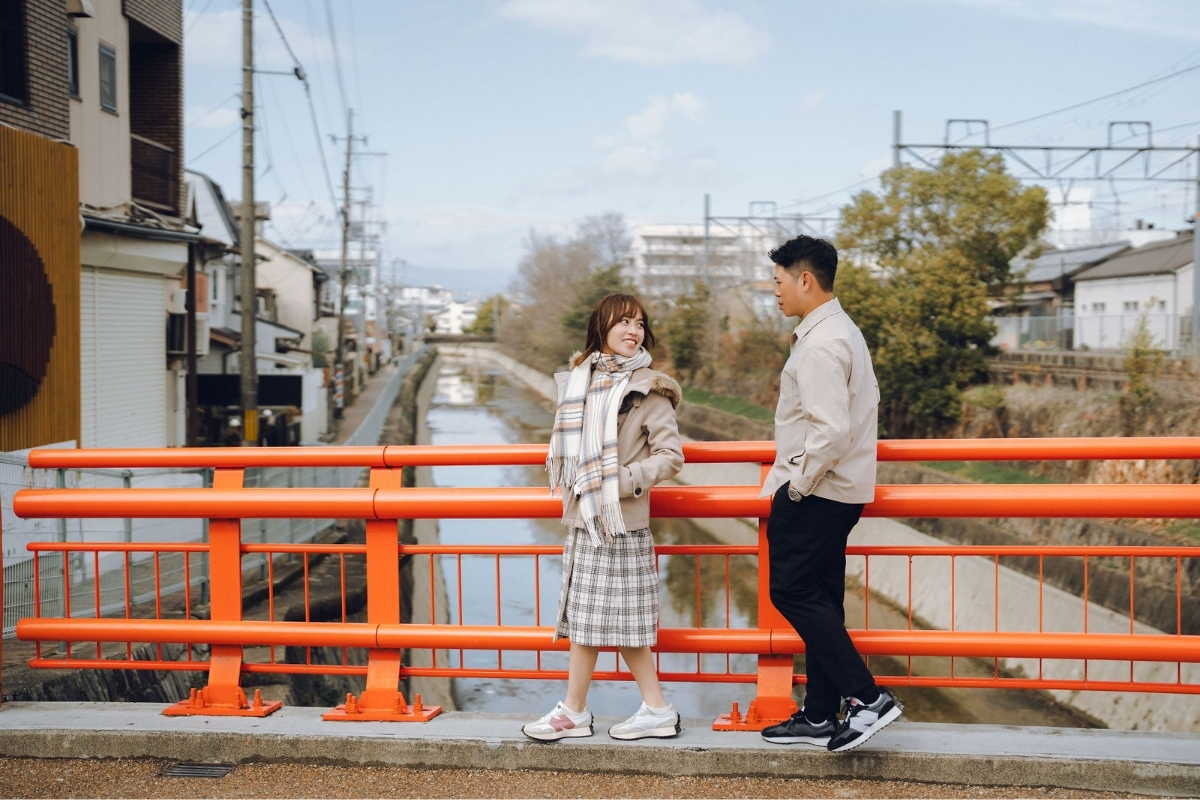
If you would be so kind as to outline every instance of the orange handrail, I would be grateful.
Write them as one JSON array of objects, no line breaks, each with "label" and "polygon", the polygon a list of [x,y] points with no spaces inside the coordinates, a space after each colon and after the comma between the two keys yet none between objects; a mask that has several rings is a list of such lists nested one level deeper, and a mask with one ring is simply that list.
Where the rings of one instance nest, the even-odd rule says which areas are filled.
[{"label": "orange handrail", "polygon": [[[547,444],[505,444],[501,445],[433,445],[417,446],[159,449],[125,448],[78,450],[40,449],[30,451],[29,464],[33,468],[61,469],[107,468],[242,468],[284,466],[368,467],[387,466],[536,465],[545,463]],[[958,439],[936,440],[882,440],[877,444],[880,461],[996,461],[1200,459],[1200,437],[1083,437],[1071,438]],[[772,463],[775,454],[773,441],[743,442],[688,442],[683,445],[686,463]]]},{"label": "orange handrail", "polygon": [[[555,518],[561,515],[561,501],[542,487],[455,487],[394,489],[313,489],[253,488],[233,490],[172,488],[154,489],[22,489],[14,497],[14,513],[27,518],[87,517],[94,518],[358,518],[363,519],[500,518]],[[863,516],[913,518],[1200,518],[1200,486],[1158,484],[918,484],[877,486],[875,501],[865,507]],[[650,490],[651,514],[658,518],[767,517],[771,499],[759,497],[757,486],[686,486],[660,485]]]},{"label": "orange handrail", "polygon": [[[197,643],[248,646],[254,645],[406,649],[471,649],[517,651],[568,651],[569,640],[552,641],[553,627],[404,624],[181,620],[69,619],[25,619],[18,622],[17,638],[35,640],[125,642],[130,641]],[[1200,663],[1200,637],[1175,635],[913,630],[874,630],[854,630],[850,633],[861,655],[885,655],[998,658],[1111,659]],[[760,654],[803,654],[805,645],[793,629],[661,628],[656,652]]]}]

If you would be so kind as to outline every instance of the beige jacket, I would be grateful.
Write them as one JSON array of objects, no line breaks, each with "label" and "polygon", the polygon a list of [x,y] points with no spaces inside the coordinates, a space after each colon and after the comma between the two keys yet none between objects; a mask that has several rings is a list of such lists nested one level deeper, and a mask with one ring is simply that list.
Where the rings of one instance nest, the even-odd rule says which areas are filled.
[{"label": "beige jacket", "polygon": [[874,499],[876,476],[878,385],[864,336],[834,298],[810,312],[792,332],[792,352],[781,373],[780,395],[775,416],[776,461],[765,479],[760,497],[770,496],[788,481],[803,496],[812,495],[848,504],[869,503]]},{"label": "beige jacket", "polygon": [[[684,461],[676,419],[675,410],[681,400],[681,389],[672,378],[647,366],[634,371],[625,386],[618,417],[618,479],[621,508],[626,529],[632,531],[649,527],[649,488],[678,474],[682,468]],[[564,523],[572,527],[583,528],[584,524],[575,495],[569,490],[563,493]],[[555,373],[560,395],[569,372]]]}]

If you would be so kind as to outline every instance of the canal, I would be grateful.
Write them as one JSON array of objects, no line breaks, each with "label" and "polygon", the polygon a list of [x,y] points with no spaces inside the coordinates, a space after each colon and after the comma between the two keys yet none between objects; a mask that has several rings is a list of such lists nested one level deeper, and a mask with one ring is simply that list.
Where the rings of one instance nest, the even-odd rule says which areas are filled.
[{"label": "canal", "polygon": [[[478,358],[440,357],[431,376],[437,381],[425,416],[431,444],[547,443],[553,423],[552,404],[500,367]],[[561,576],[560,556],[507,556],[501,559],[485,556],[442,557],[440,565],[450,623],[474,624],[553,625]],[[739,556],[725,557],[660,556],[661,627],[694,627],[699,615],[703,627],[744,627],[756,625],[757,558]],[[984,689],[901,688],[896,691],[906,706],[907,720],[1091,727],[1097,723],[1039,692]],[[565,681],[495,677],[454,680],[453,695],[460,710],[540,716],[565,695]],[[562,545],[565,532],[559,520],[442,520],[438,522],[439,543],[457,545]],[[737,700],[744,711],[754,694],[753,683],[671,682],[663,689],[684,717],[716,717]],[[545,486],[545,471],[539,467],[434,467],[431,481],[438,486]],[[484,669],[535,669],[567,669],[566,653],[449,651],[450,665]],[[633,681],[596,681],[589,692],[589,707],[601,715],[625,715],[636,709],[640,697]],[[687,520],[652,520],[651,527],[657,544],[720,544],[714,536]],[[756,660],[753,656],[709,656],[698,659],[701,672],[754,673]],[[904,627],[904,613],[871,596],[871,627]],[[846,611],[848,627],[862,627],[864,601],[861,587],[847,584]],[[696,655],[662,654],[660,671],[695,672],[698,661]],[[913,659],[914,674],[946,674],[950,667],[948,659]],[[905,673],[905,660],[874,657],[870,664],[877,675]],[[990,675],[992,663],[955,658],[957,674]],[[615,654],[602,653],[598,670],[613,670]],[[753,533],[740,543],[754,543]]]}]

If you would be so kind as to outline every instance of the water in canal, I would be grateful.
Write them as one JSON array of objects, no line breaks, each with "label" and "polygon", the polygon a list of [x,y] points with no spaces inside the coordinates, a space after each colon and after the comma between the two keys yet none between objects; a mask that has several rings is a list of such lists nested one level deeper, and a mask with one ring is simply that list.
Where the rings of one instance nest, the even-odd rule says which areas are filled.
[{"label": "water in canal", "polygon": [[[548,402],[503,371],[443,358],[427,417],[432,444],[547,443],[553,423],[553,408]],[[491,555],[441,559],[452,623],[460,619],[466,624],[553,625],[560,585],[561,557],[517,556],[501,558],[499,568]],[[700,557],[698,577],[696,556],[660,557],[661,627],[693,626],[699,611],[705,627],[752,627],[756,608],[756,559],[742,555],[729,558],[729,596],[726,592],[725,557]],[[534,679],[456,679],[455,694],[460,709],[486,712],[543,714],[565,695],[565,682]],[[558,520],[447,520],[438,522],[441,544],[562,544],[565,530]],[[753,684],[671,682],[663,690],[684,716],[715,717],[737,700],[744,709],[755,694]],[[437,486],[546,486],[545,471],[540,467],[442,467],[431,470]],[[589,692],[589,705],[597,714],[624,715],[636,710],[640,696],[633,681],[596,681]],[[684,520],[653,520],[651,526],[658,544],[717,544],[713,536]],[[696,655],[662,654],[660,671],[696,671]],[[535,669],[537,653],[502,652],[502,666],[507,669]],[[498,668],[496,652],[466,651],[462,656],[467,667]],[[729,658],[729,671],[754,673],[756,663],[752,655]],[[727,656],[704,656],[699,663],[703,671],[726,672]],[[542,653],[541,667],[566,670],[567,653]],[[613,670],[615,654],[601,653],[598,670]],[[701,587],[699,610],[695,590],[697,576]],[[500,587],[500,602],[497,610],[497,575]],[[455,665],[460,654],[450,652]]]}]

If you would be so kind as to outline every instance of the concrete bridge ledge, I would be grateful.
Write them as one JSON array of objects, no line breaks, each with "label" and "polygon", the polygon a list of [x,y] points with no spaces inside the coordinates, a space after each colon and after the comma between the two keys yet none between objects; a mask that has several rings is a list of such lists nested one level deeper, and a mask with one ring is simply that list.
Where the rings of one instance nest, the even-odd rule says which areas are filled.
[{"label": "concrete bridge ledge", "polygon": [[331,723],[320,720],[321,709],[292,707],[264,719],[209,717],[165,718],[160,704],[74,703],[8,703],[0,711],[0,756],[49,758],[142,758],[353,765],[368,764],[408,767],[622,772],[670,775],[842,778],[958,783],[982,786],[1051,786],[1084,790],[1194,796],[1200,791],[1200,734],[1146,733],[1118,731],[898,722],[855,752],[836,756],[811,747],[770,745],[754,733],[715,733],[709,719],[686,719],[684,733],[676,739],[617,743],[604,733],[619,718],[597,717],[597,736],[543,745],[526,739],[518,730],[525,718],[502,714],[446,713],[428,723]]}]

